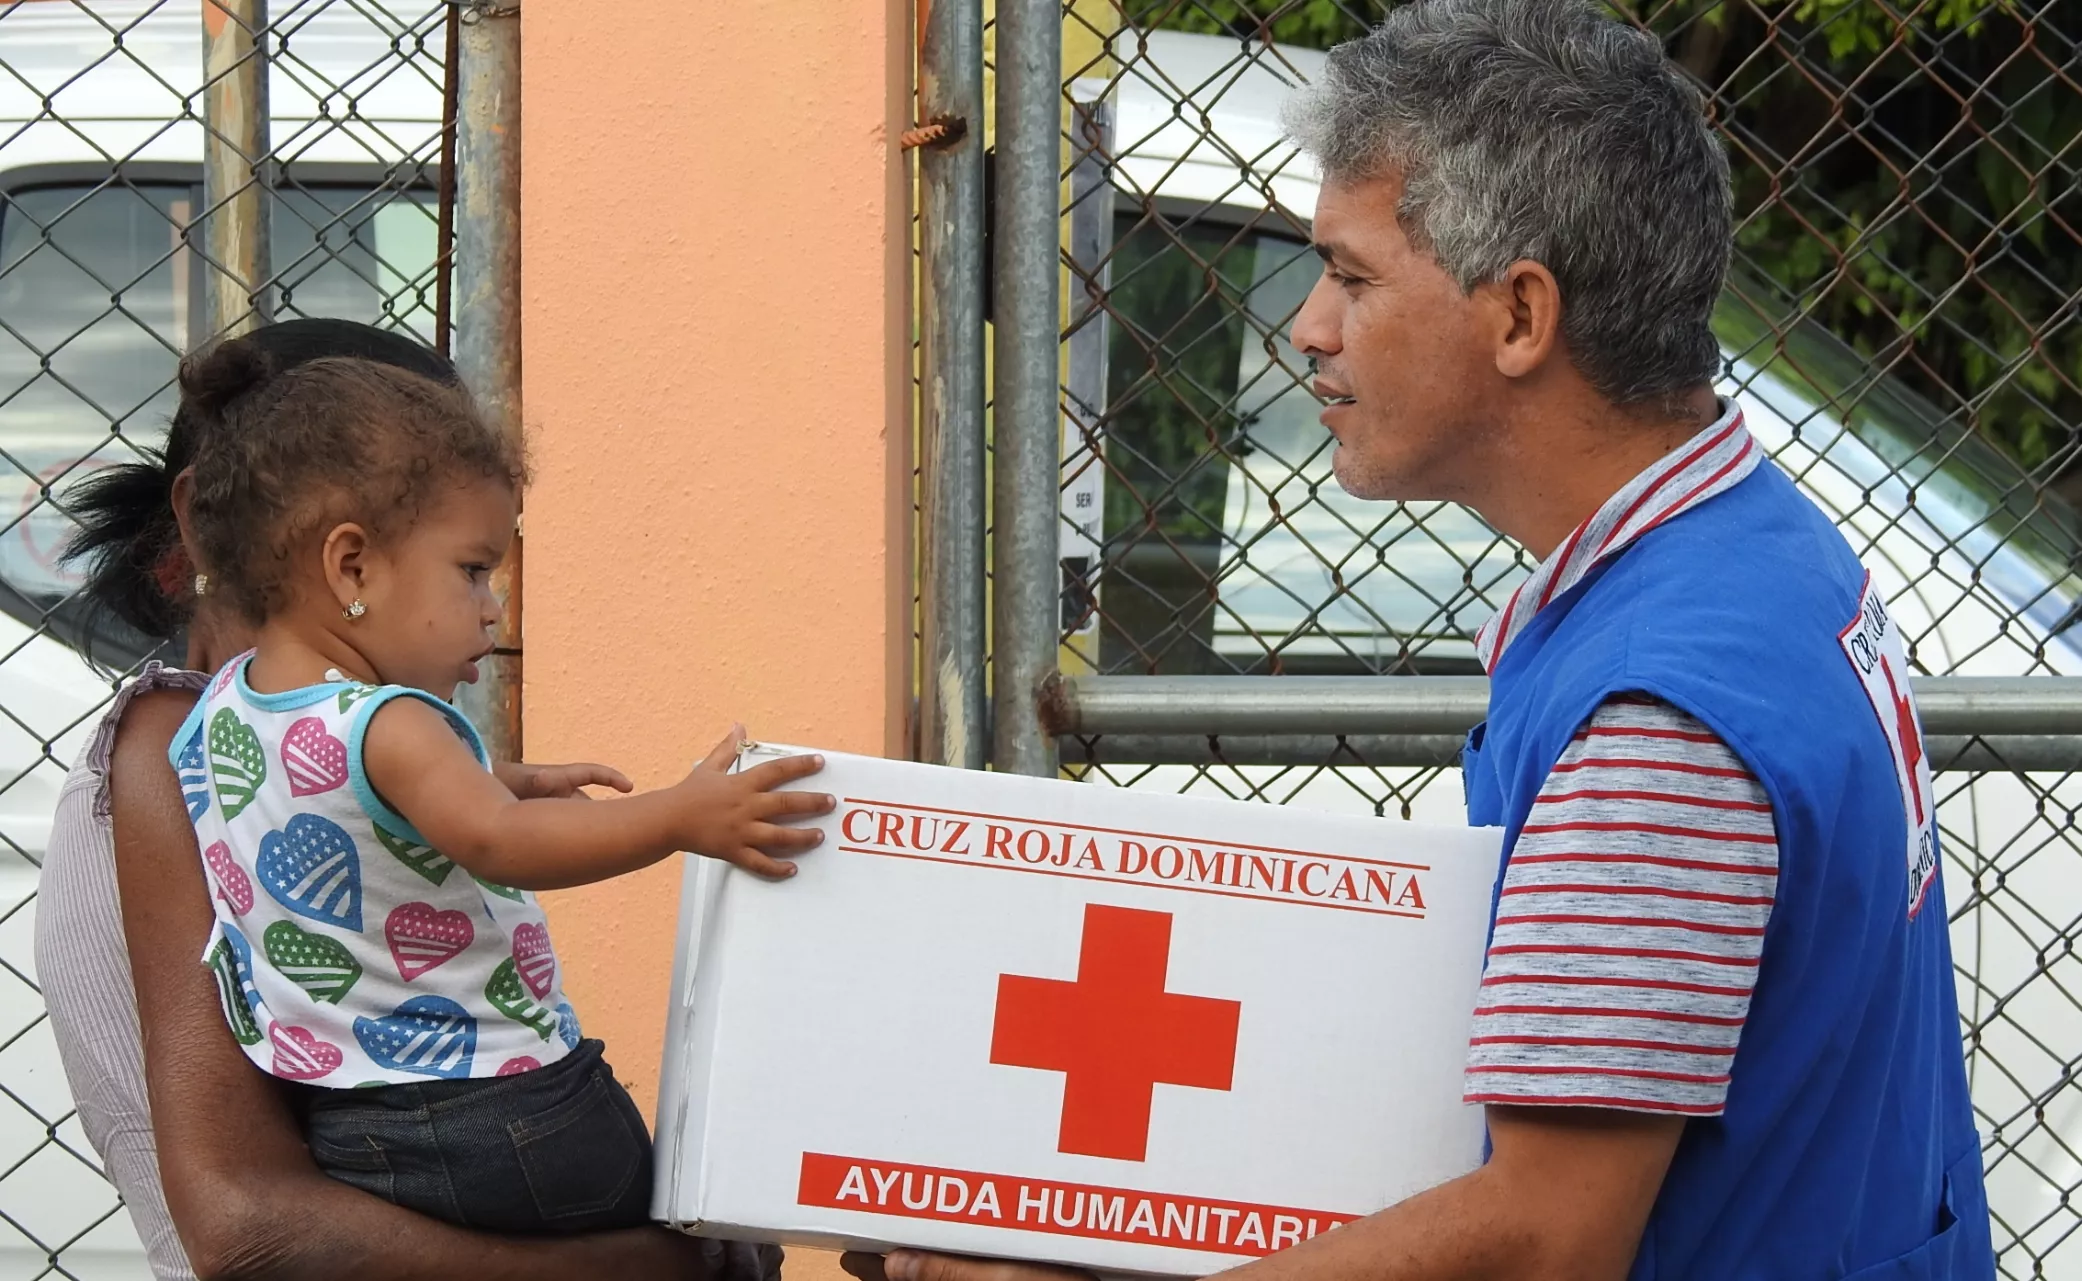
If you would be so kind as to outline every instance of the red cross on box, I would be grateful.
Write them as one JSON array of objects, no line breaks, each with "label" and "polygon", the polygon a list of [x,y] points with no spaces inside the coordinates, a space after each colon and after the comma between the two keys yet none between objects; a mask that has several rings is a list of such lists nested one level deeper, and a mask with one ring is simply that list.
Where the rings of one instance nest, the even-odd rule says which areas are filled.
[{"label": "red cross on box", "polygon": [[1089,904],[1085,912],[1078,976],[1075,982],[1005,974],[1000,976],[990,1062],[1065,1073],[1058,1147],[1063,1152],[1136,1161],[1145,1160],[1154,1087],[1161,1083],[1225,1091],[1231,1088],[1241,1002],[1165,992],[1172,914]]}]

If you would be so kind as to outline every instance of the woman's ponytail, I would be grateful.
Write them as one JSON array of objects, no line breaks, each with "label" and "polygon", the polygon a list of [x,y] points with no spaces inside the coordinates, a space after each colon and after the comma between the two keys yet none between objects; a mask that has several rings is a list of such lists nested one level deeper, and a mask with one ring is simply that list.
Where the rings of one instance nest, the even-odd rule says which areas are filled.
[{"label": "woman's ponytail", "polygon": [[268,352],[251,339],[233,339],[182,360],[178,378],[181,397],[162,451],[145,451],[141,461],[101,469],[67,490],[62,503],[78,527],[63,550],[66,562],[86,565],[86,581],[82,590],[89,613],[109,613],[151,640],[169,640],[185,623],[192,608],[191,580],[194,571],[185,553],[171,502],[174,480],[192,461],[205,433],[222,423],[239,398],[269,382],[275,369]]},{"label": "woman's ponytail", "polygon": [[[142,461],[102,469],[71,487],[58,502],[79,526],[67,542],[64,558],[85,567],[86,581],[81,593],[89,613],[110,614],[151,640],[170,640],[186,623],[194,605],[191,583],[195,570],[185,554],[171,503],[174,482],[214,431],[241,430],[259,406],[243,398],[273,382],[280,372],[314,359],[339,356],[358,357],[416,372],[448,385],[458,382],[452,363],[401,334],[338,319],[296,319],[262,327],[243,337],[226,340],[182,360],[178,378],[180,397],[162,451],[143,451]],[[90,621],[88,636],[100,634]]]},{"label": "woman's ponytail", "polygon": [[[90,611],[107,612],[147,637],[163,640],[172,636],[184,623],[189,609],[181,594],[187,589],[188,569],[171,503],[174,474],[162,455],[149,454],[141,461],[104,468],[69,489],[62,502],[78,527],[64,549],[65,560],[86,565],[86,579],[82,592]],[[166,590],[177,581],[178,591]]]}]

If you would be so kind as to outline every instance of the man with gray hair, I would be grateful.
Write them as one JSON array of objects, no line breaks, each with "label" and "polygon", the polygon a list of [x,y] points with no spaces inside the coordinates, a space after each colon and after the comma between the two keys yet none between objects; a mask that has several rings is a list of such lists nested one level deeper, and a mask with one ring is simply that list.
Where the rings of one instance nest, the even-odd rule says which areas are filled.
[{"label": "man with gray hair", "polygon": [[[1964,1073],[1931,791],[1900,632],[1840,533],[1767,459],[1714,386],[1720,354],[1709,324],[1731,248],[1728,166],[1695,91],[1648,36],[1576,0],[1419,0],[1331,54],[1322,79],[1291,106],[1290,130],[1323,171],[1312,234],[1324,274],[1293,324],[1293,345],[1314,360],[1339,482],[1356,497],[1465,503],[1542,560],[1479,637],[1492,705],[1462,755],[1471,821],[1505,828],[1505,851],[1464,1094],[1487,1109],[1492,1154],[1479,1170],[1239,1270],[1261,1278],[1988,1278],[1994,1270],[1979,1150]],[[1039,1271],[900,1251],[884,1263],[893,1281],[1010,1281]]]}]

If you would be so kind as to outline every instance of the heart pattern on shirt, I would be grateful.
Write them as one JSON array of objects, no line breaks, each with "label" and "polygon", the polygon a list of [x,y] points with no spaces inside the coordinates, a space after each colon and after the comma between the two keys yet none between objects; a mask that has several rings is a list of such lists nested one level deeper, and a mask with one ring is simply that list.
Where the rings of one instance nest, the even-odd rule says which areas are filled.
[{"label": "heart pattern on shirt", "polygon": [[377,687],[356,683],[341,690],[337,696],[337,705],[340,712],[344,714],[356,703],[371,696],[377,692]]},{"label": "heart pattern on shirt", "polygon": [[526,891],[503,885],[473,875],[473,879],[487,892],[517,902],[526,902]]},{"label": "heart pattern on shirt", "polygon": [[218,941],[208,954],[207,963],[217,986],[221,1007],[235,1039],[242,1045],[255,1045],[263,1038],[253,1012],[253,1002],[248,993],[252,991],[250,952],[243,938],[235,929],[225,926]]},{"label": "heart pattern on shirt", "polygon": [[306,1081],[321,1078],[339,1067],[344,1060],[343,1051],[303,1028],[274,1023],[269,1026],[268,1035],[273,1051],[272,1074],[289,1080]]},{"label": "heart pattern on shirt", "polygon": [[558,1034],[568,1048],[577,1049],[582,1035],[578,1018],[572,1006],[567,1002],[560,1002],[556,1008]]},{"label": "heart pattern on shirt", "polygon": [[316,715],[294,721],[284,735],[280,750],[292,796],[306,796],[331,791],[345,784],[349,776],[346,744],[328,731],[324,720]]},{"label": "heart pattern on shirt", "polygon": [[262,934],[264,953],[271,966],[300,987],[315,1001],[337,1004],[355,984],[364,970],[347,947],[332,938],[302,930],[289,921],[275,921]]},{"label": "heart pattern on shirt", "polygon": [[223,707],[212,716],[208,730],[207,755],[219,802],[227,821],[236,818],[252,801],[266,776],[266,757],[257,733],[242,721],[230,707]]},{"label": "heart pattern on shirt", "polygon": [[231,685],[246,662],[254,656],[257,650],[249,649],[232,660],[218,673],[210,689],[208,697],[213,699]]},{"label": "heart pattern on shirt", "polygon": [[436,886],[440,886],[454,869],[454,863],[429,845],[418,843],[392,833],[379,825],[371,824],[380,845],[412,871]]},{"label": "heart pattern on shirt", "polygon": [[452,959],[468,948],[474,938],[474,928],[468,916],[458,910],[440,910],[425,902],[408,902],[392,910],[385,921],[385,938],[400,976],[408,982]]},{"label": "heart pattern on shirt", "polygon": [[205,727],[198,722],[195,731],[186,744],[176,762],[176,772],[191,823],[198,820],[209,806],[211,797],[207,757],[204,744]]},{"label": "heart pattern on shirt", "polygon": [[512,933],[512,956],[519,975],[529,991],[539,1000],[547,996],[554,986],[556,963],[546,927],[532,922],[524,922],[515,927]]},{"label": "heart pattern on shirt", "polygon": [[528,1056],[520,1056],[509,1060],[499,1067],[495,1075],[503,1077],[520,1074],[529,1071],[538,1070],[542,1065],[535,1059]]},{"label": "heart pattern on shirt", "polygon": [[487,1001],[502,1015],[535,1031],[542,1040],[547,1041],[559,1024],[556,1013],[532,1000],[518,973],[515,963],[509,959],[502,962],[493,973],[484,990]]},{"label": "heart pattern on shirt", "polygon": [[254,894],[251,880],[243,868],[237,862],[228,844],[217,840],[204,851],[204,859],[215,887],[216,896],[229,907],[234,916],[243,916],[253,908]]},{"label": "heart pattern on shirt", "polygon": [[463,1006],[447,998],[429,995],[409,999],[381,1018],[356,1018],[355,1037],[372,1060],[390,1069],[446,1078],[469,1077],[477,1038],[477,1021]]},{"label": "heart pattern on shirt", "polygon": [[267,892],[290,911],[321,923],[358,932],[362,929],[362,888],[358,855],[352,838],[338,825],[316,814],[300,814],[291,818],[281,830],[267,832],[262,839],[256,869]]}]

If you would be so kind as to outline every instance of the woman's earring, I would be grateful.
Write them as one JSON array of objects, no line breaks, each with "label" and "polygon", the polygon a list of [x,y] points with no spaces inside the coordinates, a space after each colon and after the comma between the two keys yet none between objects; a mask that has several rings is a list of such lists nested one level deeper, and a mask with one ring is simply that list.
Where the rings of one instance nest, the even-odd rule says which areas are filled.
[{"label": "woman's earring", "polygon": [[194,577],[193,584],[193,591],[195,596],[202,597],[206,595],[208,586],[208,575],[198,572]]},{"label": "woman's earring", "polygon": [[351,621],[360,619],[367,612],[364,602],[358,597],[342,610],[343,618]]}]

